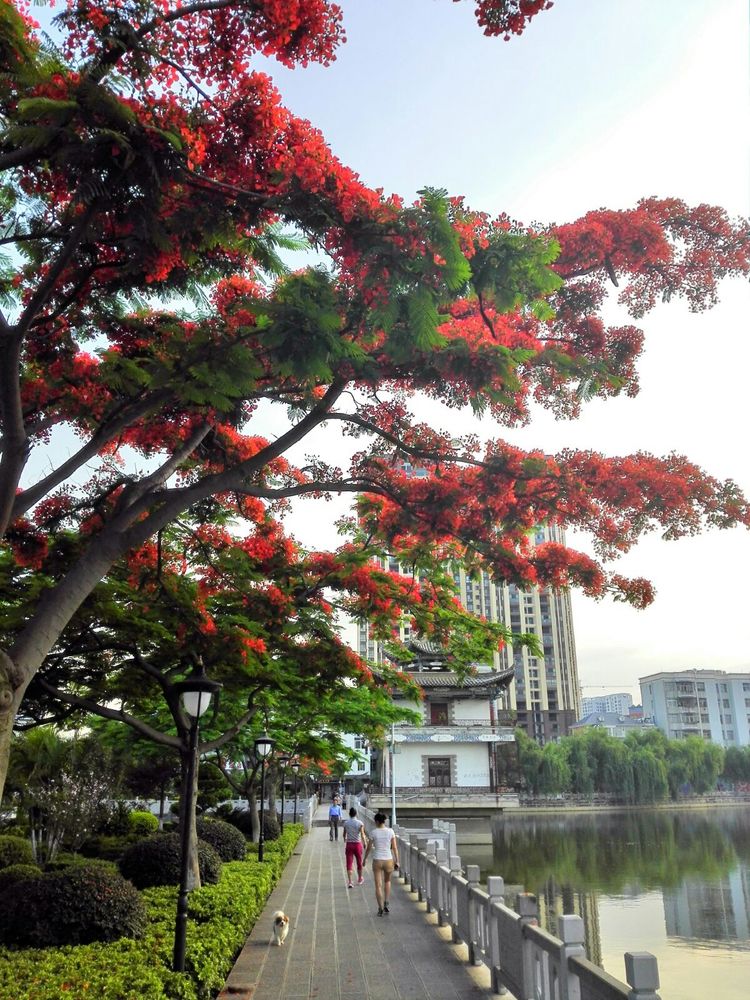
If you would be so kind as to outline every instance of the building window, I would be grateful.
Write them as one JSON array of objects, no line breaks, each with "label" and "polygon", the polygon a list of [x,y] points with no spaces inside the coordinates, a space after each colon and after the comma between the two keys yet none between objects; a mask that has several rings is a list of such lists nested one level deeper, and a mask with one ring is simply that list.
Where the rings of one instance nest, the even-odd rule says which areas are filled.
[{"label": "building window", "polygon": [[447,702],[430,702],[430,725],[446,725],[449,723],[448,704]]},{"label": "building window", "polygon": [[450,757],[430,757],[427,762],[428,764],[428,783],[429,787],[450,787],[451,783],[451,778]]}]

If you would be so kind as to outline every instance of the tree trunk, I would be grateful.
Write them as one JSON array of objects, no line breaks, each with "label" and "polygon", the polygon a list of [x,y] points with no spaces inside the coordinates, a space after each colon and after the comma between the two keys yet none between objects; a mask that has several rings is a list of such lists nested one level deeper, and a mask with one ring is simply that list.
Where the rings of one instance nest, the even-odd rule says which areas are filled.
[{"label": "tree trunk", "polygon": [[259,839],[259,830],[260,828],[256,793],[254,789],[250,789],[247,795],[248,809],[250,813],[251,825],[251,841],[257,843]]},{"label": "tree trunk", "polygon": [[272,771],[266,775],[267,806],[266,810],[269,820],[278,820],[276,804],[277,792],[277,775],[275,771]]},{"label": "tree trunk", "polygon": [[6,661],[10,662],[0,650],[0,801],[3,794],[5,782],[9,766],[11,742],[15,717],[20,707],[27,684],[18,687],[13,684],[10,672],[6,667]]},{"label": "tree trunk", "polygon": [[11,737],[15,718],[28,685],[57,641],[61,633],[81,604],[107,572],[118,556],[123,545],[122,538],[112,533],[107,537],[100,536],[59,584],[43,594],[37,604],[35,612],[16,639],[12,648],[6,651],[0,649],[0,799],[2,799],[8,769]]},{"label": "tree trunk", "polygon": [[160,787],[159,808],[158,821],[159,827],[160,832],[163,828],[165,811],[166,791],[166,784],[162,783]]}]

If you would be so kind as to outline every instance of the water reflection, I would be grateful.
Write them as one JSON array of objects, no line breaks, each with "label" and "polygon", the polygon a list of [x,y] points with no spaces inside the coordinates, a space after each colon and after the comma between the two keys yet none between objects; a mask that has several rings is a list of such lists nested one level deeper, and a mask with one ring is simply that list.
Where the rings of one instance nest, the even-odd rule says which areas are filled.
[{"label": "water reflection", "polygon": [[744,821],[736,815],[717,816],[711,813],[660,812],[651,810],[638,812],[518,818],[495,822],[493,829],[493,871],[504,869],[506,879],[528,885],[542,885],[549,877],[562,884],[584,884],[587,889],[618,894],[634,886],[643,889],[681,885],[687,875],[697,874],[704,878],[718,878],[736,866],[739,857],[749,858],[748,811],[743,810]]},{"label": "water reflection", "polygon": [[622,954],[626,950],[650,950],[659,958],[664,1000],[691,1000],[700,995],[695,985],[703,981],[726,1000],[744,1000],[750,978],[750,808],[686,811],[642,810],[624,813],[510,817],[494,821],[492,849],[462,849],[463,861],[480,864],[485,874],[503,875],[508,899],[523,888],[538,895],[542,925],[555,934],[559,915],[576,912],[584,921],[587,956],[621,979],[624,973]]}]

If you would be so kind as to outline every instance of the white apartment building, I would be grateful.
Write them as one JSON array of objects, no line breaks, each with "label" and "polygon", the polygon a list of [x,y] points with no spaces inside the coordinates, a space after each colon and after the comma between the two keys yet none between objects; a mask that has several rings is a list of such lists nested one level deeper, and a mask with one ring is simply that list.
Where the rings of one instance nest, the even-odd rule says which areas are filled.
[{"label": "white apartment building", "polygon": [[[514,585],[493,581],[487,572],[471,575],[458,566],[453,573],[459,599],[467,610],[495,622],[502,621],[516,632],[536,633],[542,647],[542,656],[533,656],[528,649],[507,648],[494,654],[493,663],[484,665],[500,672],[513,668],[515,680],[499,702],[498,709],[516,712],[518,725],[541,744],[565,735],[571,726],[582,715],[570,593],[537,587],[522,590]],[[358,624],[357,650],[361,656],[378,663],[382,658],[382,650],[369,636],[366,621]],[[536,543],[552,541],[564,544],[564,532],[555,526],[536,529],[535,538]],[[406,572],[396,560],[383,561],[384,567],[396,572]],[[406,623],[401,630],[401,638],[407,642],[412,636]]]},{"label": "white apartment building", "polygon": [[636,731],[641,732],[648,729],[656,728],[653,721],[633,718],[628,714],[621,714],[613,712],[594,712],[584,716],[571,727],[572,731],[590,727],[600,728],[610,736],[619,739],[625,739],[630,732]]},{"label": "white apartment building", "polygon": [[677,739],[695,735],[724,747],[750,745],[750,673],[728,673],[722,670],[692,669],[683,671],[657,673],[639,679],[641,691],[644,717],[651,717],[656,725],[670,738]]},{"label": "white apartment building", "polygon": [[613,713],[623,716],[627,716],[633,704],[632,694],[623,692],[617,692],[604,695],[589,697],[581,697],[581,719],[592,714],[600,714]]}]

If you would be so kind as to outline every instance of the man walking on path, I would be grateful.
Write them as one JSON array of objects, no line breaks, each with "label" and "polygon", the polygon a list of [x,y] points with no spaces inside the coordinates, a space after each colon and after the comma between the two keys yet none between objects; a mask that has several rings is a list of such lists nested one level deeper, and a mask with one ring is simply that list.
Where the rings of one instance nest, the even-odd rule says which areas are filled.
[{"label": "man walking on path", "polygon": [[372,849],[373,856],[373,876],[379,917],[389,913],[389,906],[392,872],[399,867],[398,847],[394,831],[385,825],[386,818],[385,814],[379,812],[374,815],[375,827],[371,834],[363,862],[363,866]]},{"label": "man walking on path", "polygon": [[343,823],[343,827],[345,846],[345,857],[348,879],[348,888],[353,888],[353,867],[356,859],[358,875],[358,886],[364,882],[363,873],[363,851],[367,846],[367,839],[364,829],[364,824],[357,817],[357,811],[353,806],[349,811],[349,817]]},{"label": "man walking on path", "polygon": [[338,824],[342,816],[342,812],[338,797],[339,796],[335,795],[329,808],[329,840],[338,840]]}]

